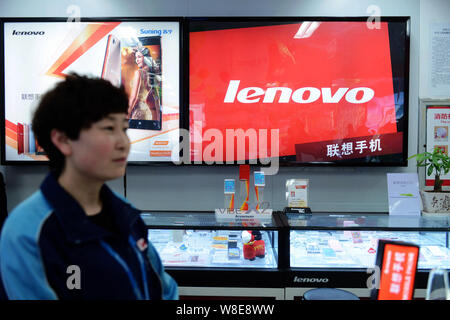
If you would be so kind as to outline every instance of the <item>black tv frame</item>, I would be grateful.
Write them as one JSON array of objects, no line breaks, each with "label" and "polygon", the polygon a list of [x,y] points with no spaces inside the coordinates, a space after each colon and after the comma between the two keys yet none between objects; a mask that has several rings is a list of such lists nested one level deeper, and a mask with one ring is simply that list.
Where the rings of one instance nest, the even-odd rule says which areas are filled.
[{"label": "black tv frame", "polygon": [[[238,16],[240,17],[99,17],[81,18],[79,22],[93,22],[98,21],[105,22],[112,21],[134,22],[140,21],[147,22],[156,21],[174,21],[179,22],[180,30],[179,46],[180,50],[179,57],[179,100],[180,110],[179,129],[189,130],[189,32],[192,23],[204,21],[209,22],[213,21],[234,23],[238,22],[249,25],[255,26],[259,24],[266,25],[268,20],[273,24],[297,23],[301,21],[369,21],[370,17],[365,16],[355,17],[298,17],[294,16],[252,17]],[[408,144],[409,102],[409,72],[410,50],[410,31],[411,17],[404,16],[388,17],[380,17],[380,22],[403,22],[405,26],[405,46],[403,76],[404,74],[403,89],[404,94],[403,115],[403,150],[401,162],[374,162],[370,163],[347,160],[343,162],[320,162],[300,163],[282,157],[278,159],[280,167],[403,167],[407,166]],[[0,18],[0,74],[0,87],[4,91],[0,96],[0,116],[3,124],[1,130],[1,165],[48,165],[48,161],[18,161],[5,159],[5,99],[4,92],[5,88],[4,69],[4,32],[3,23],[8,22],[65,22],[68,18],[52,18],[48,17],[18,18]],[[223,166],[238,166],[242,162],[217,164],[195,163],[192,159],[187,163],[176,164],[170,161],[131,161],[127,163],[131,166]],[[254,160],[245,160],[245,164],[264,167],[270,166]],[[190,152],[190,141],[188,150],[180,150],[180,160],[184,158],[182,152]],[[182,147],[182,139],[180,135],[180,148]],[[390,41],[391,49],[393,44]]]},{"label": "black tv frame", "polygon": [[[407,16],[386,16],[380,18],[379,22],[400,22],[405,24],[404,61],[404,67],[400,70],[394,65],[395,63],[393,58],[391,58],[391,66],[393,73],[393,79],[395,79],[394,70],[402,71],[403,71],[403,90],[394,87],[394,93],[399,92],[404,92],[403,115],[402,119],[403,125],[403,151],[401,155],[403,160],[395,162],[390,161],[378,162],[363,162],[356,159],[345,160],[341,162],[297,162],[287,158],[296,156],[278,157],[279,167],[406,167],[408,164],[407,160],[408,154],[409,100],[409,75],[410,53],[410,31],[411,17]],[[345,17],[285,16],[277,16],[269,17],[265,16],[253,17],[244,16],[224,17],[187,17],[185,22],[184,47],[186,51],[184,56],[189,58],[189,35],[191,31],[196,31],[219,30],[214,27],[209,28],[203,27],[193,30],[193,24],[198,24],[204,21],[210,24],[217,22],[224,26],[227,22],[230,25],[223,29],[257,26],[278,25],[289,23],[297,23],[303,21],[372,21],[373,17],[364,16],[352,17]],[[185,109],[184,114],[186,115],[185,119],[184,128],[189,128],[189,88],[190,84],[189,79],[189,61],[185,61],[184,68],[184,85]],[[264,164],[258,159],[251,159],[232,164],[226,164],[225,159],[223,164],[212,164],[215,166],[235,166],[241,164],[249,164],[253,166],[264,167],[270,166]],[[202,166],[209,165],[203,162],[200,165],[192,160],[190,165]],[[392,53],[393,44],[390,40],[390,50]]]}]

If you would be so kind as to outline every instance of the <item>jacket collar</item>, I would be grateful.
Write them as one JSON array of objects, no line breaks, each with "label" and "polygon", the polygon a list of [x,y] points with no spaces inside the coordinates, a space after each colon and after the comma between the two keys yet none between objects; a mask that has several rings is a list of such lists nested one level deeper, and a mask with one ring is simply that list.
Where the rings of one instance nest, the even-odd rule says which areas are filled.
[{"label": "jacket collar", "polygon": [[[55,215],[60,223],[69,241],[76,243],[99,239],[112,235],[110,232],[98,226],[89,220],[83,209],[75,199],[61,187],[52,173],[49,173],[44,180],[40,188],[48,202],[53,206]],[[132,228],[139,217],[140,211],[132,207],[113,193],[108,186],[103,185],[100,192],[103,204],[103,210],[106,210],[108,214],[112,214],[119,230],[120,234],[128,237],[132,232]]]}]

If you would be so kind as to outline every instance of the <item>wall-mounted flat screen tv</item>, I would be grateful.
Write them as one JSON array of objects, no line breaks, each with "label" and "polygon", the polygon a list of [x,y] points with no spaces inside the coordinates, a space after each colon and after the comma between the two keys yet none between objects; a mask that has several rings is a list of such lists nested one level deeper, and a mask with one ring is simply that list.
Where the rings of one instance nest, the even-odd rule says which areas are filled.
[{"label": "wall-mounted flat screen tv", "polygon": [[33,112],[43,94],[72,72],[93,77],[102,77],[117,86],[124,86],[129,96],[130,101],[128,134],[131,141],[131,151],[128,159],[130,163],[142,164],[171,162],[179,159],[180,124],[182,120],[181,103],[181,58],[182,18],[144,18],[84,19],[79,22],[68,22],[64,19],[35,18],[25,19],[1,19],[1,58],[3,85],[2,99],[3,123],[2,164],[48,162],[44,152],[35,139],[31,123]]},{"label": "wall-mounted flat screen tv", "polygon": [[287,17],[281,18],[253,17],[255,18],[188,18],[189,78],[189,103],[190,159],[196,163],[211,163],[224,164],[257,161],[277,157],[283,165],[405,166],[407,153],[409,58],[409,17],[382,18],[378,21],[366,18],[303,18]]}]

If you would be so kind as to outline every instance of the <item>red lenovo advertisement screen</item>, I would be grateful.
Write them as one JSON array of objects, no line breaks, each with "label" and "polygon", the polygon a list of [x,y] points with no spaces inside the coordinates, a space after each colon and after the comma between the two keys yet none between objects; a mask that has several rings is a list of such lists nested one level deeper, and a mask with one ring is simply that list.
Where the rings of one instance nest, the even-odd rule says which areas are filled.
[{"label": "red lenovo advertisement screen", "polygon": [[210,162],[251,160],[278,157],[282,162],[299,163],[312,163],[404,165],[406,152],[406,121],[407,47],[406,21],[394,22],[382,21],[374,26],[365,21],[244,21],[204,20],[190,21],[189,44],[189,105],[191,145],[191,160]]}]

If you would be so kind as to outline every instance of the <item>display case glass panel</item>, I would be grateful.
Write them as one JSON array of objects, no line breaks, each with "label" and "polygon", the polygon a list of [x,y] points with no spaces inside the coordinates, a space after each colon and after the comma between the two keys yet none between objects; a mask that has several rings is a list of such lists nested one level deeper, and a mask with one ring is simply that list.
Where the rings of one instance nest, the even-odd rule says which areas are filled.
[{"label": "display case glass panel", "polygon": [[[227,268],[260,268],[269,269],[278,267],[278,232],[276,228],[277,224],[274,220],[270,221],[247,220],[235,221],[217,221],[213,213],[189,213],[172,212],[168,213],[143,213],[142,217],[148,228],[148,238],[159,253],[165,267],[192,267]],[[242,233],[249,230],[253,235],[254,241],[247,242],[243,240]]]},{"label": "display case glass panel", "polygon": [[345,215],[327,214],[311,215],[287,214],[288,223],[291,227],[290,235],[290,267],[295,268],[374,268],[378,242],[381,239],[413,243],[420,246],[420,252],[418,269],[431,269],[439,266],[450,269],[449,228],[449,217],[408,217],[404,216],[394,217],[387,215],[372,214],[360,215]]}]

